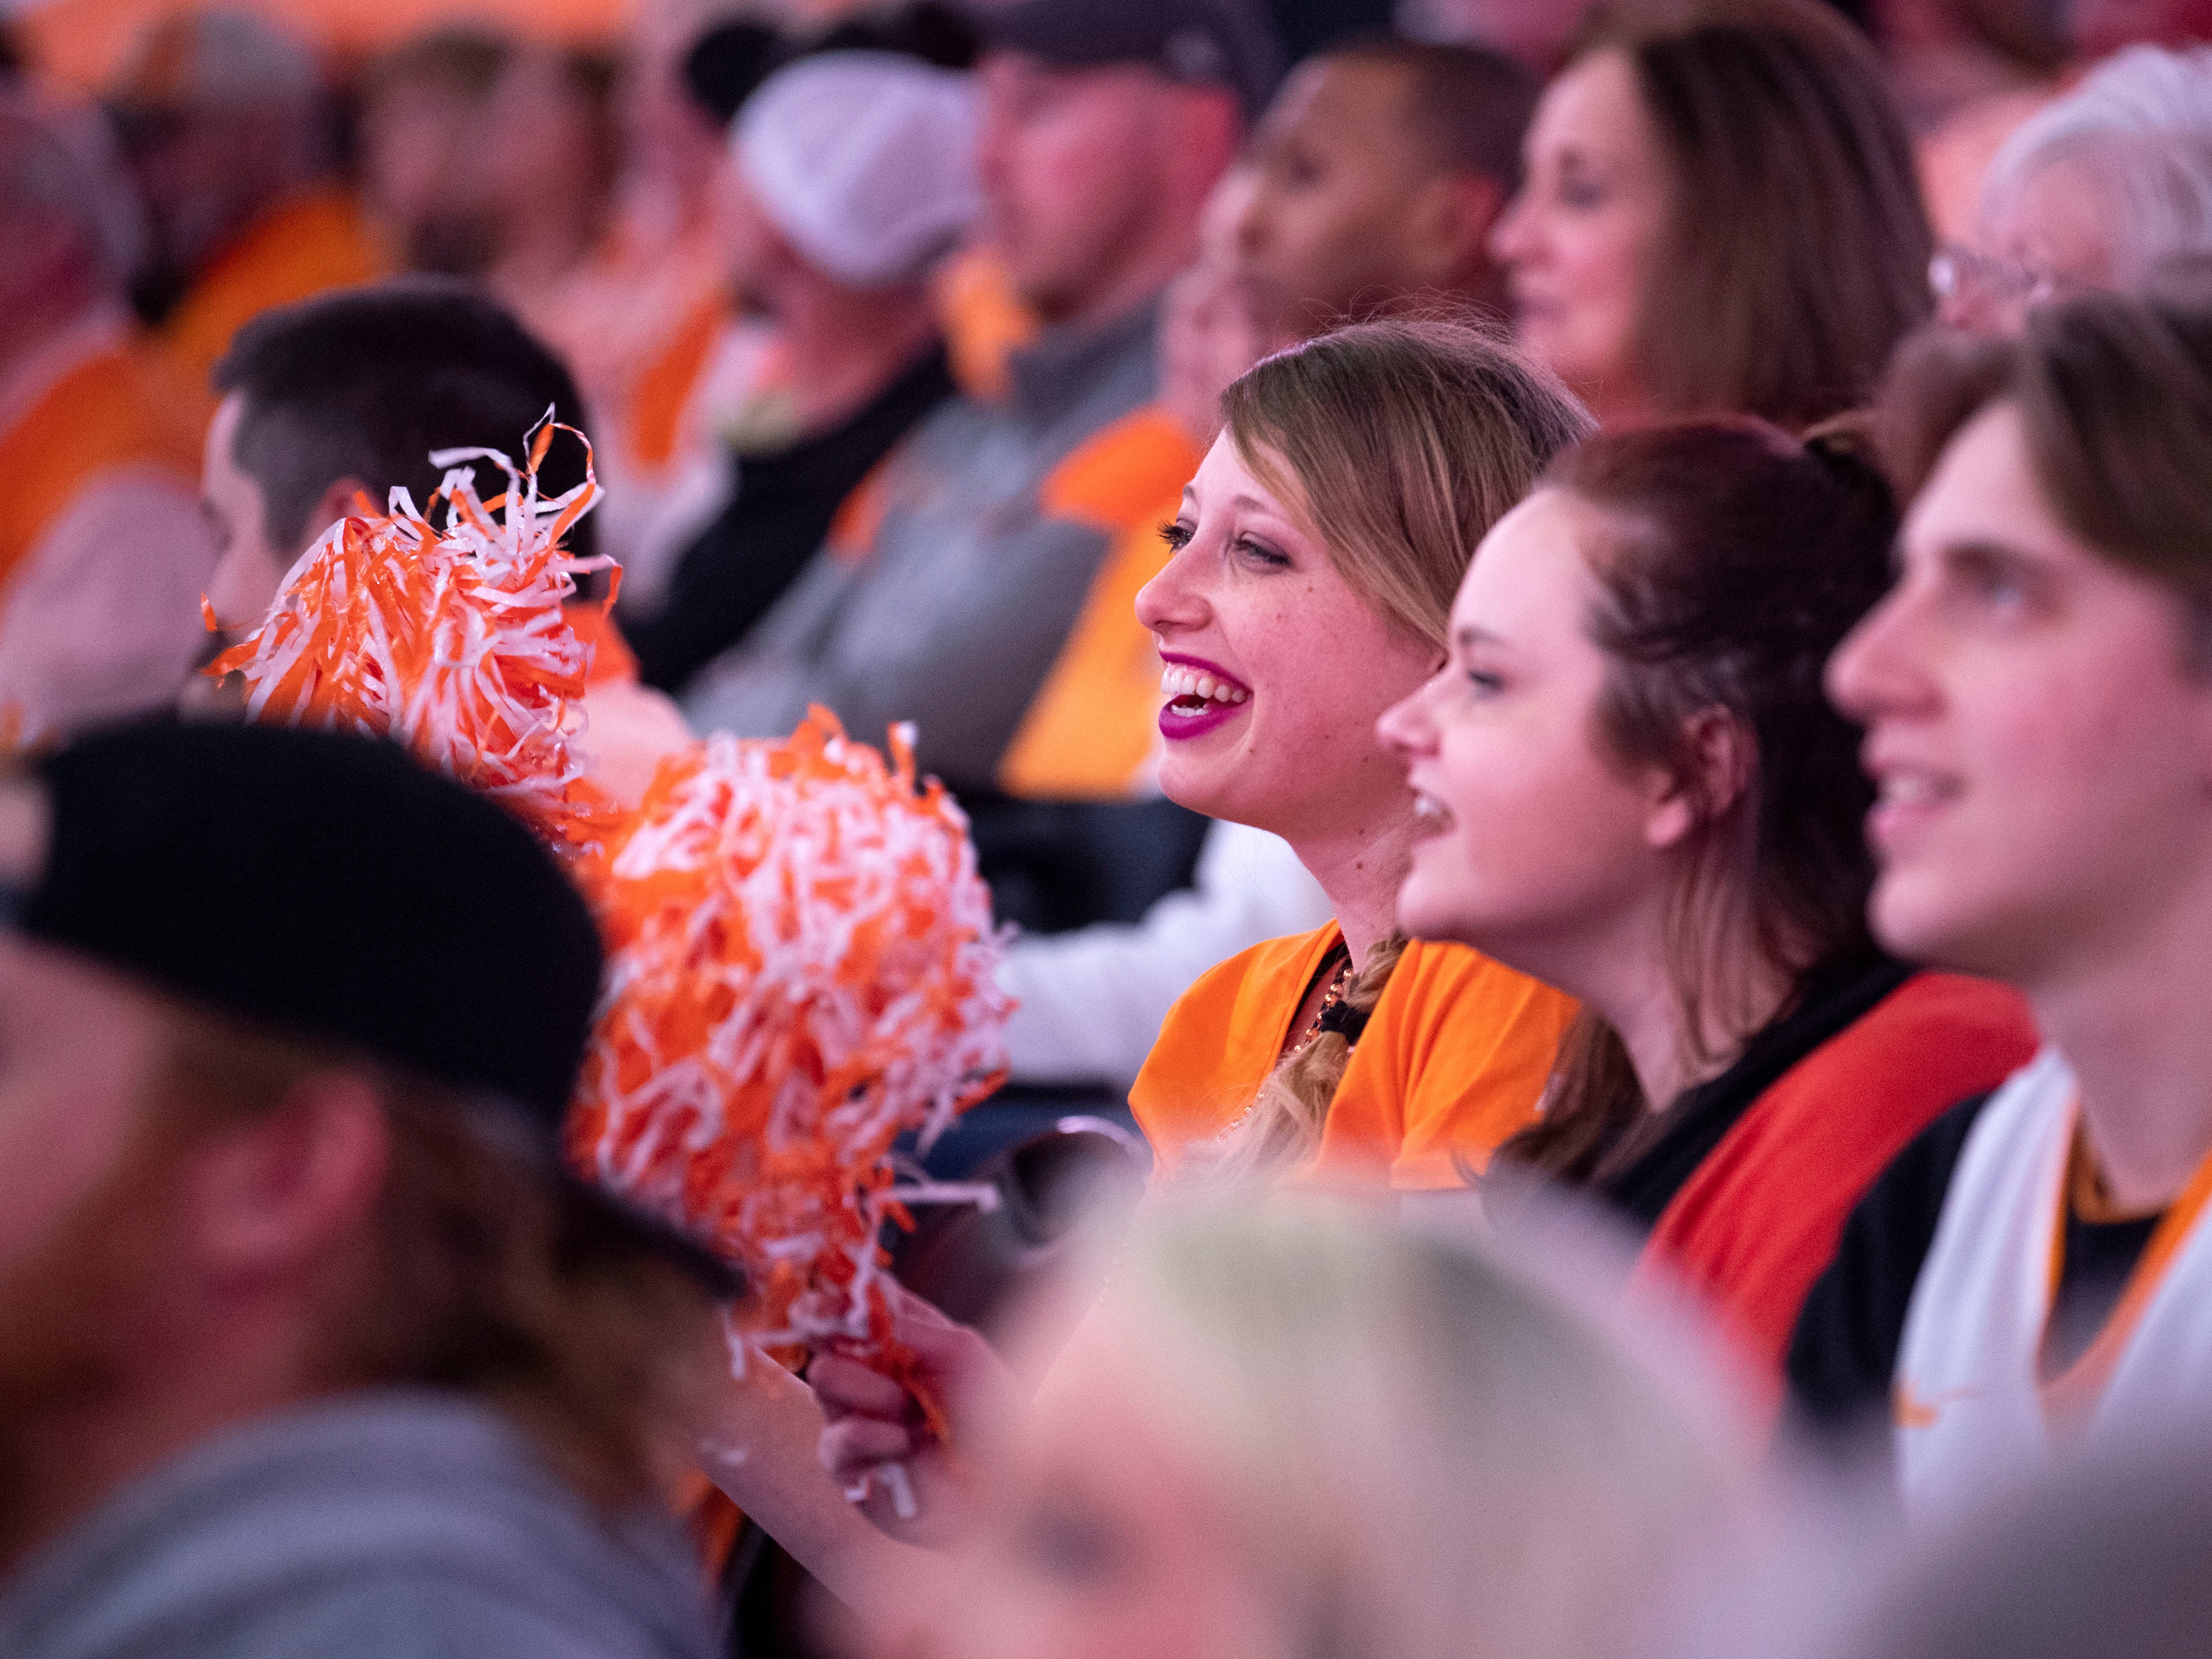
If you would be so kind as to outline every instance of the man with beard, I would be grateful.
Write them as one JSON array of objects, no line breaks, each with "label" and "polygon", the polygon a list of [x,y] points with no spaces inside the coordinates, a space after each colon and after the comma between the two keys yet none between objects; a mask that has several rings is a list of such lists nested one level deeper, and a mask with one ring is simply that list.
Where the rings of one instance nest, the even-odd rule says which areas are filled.
[{"label": "man with beard", "polygon": [[81,741],[0,794],[0,1650],[21,1659],[321,1655],[696,1656],[706,1651],[701,1589],[680,1533],[653,1499],[690,1366],[716,1363],[713,1297],[730,1287],[696,1245],[562,1174],[557,1138],[598,987],[600,950],[583,902],[519,823],[381,744],[283,730],[207,726],[127,730]]}]

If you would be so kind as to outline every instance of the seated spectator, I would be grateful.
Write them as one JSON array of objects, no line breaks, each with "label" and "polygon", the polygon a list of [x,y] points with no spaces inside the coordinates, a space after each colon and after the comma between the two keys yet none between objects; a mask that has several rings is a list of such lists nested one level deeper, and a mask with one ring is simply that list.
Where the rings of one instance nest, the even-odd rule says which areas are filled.
[{"label": "seated spectator", "polygon": [[214,566],[215,552],[195,500],[199,401],[134,325],[124,296],[130,251],[109,205],[130,189],[112,161],[92,149],[93,133],[70,129],[18,92],[0,99],[0,723],[9,743],[107,722],[173,704],[203,642],[195,603]]},{"label": "seated spectator", "polygon": [[486,101],[483,146],[473,162],[481,208],[489,228],[489,285],[533,331],[568,357],[597,317],[587,269],[610,230],[622,161],[621,137],[615,110],[615,64],[603,53],[528,43],[509,54]]},{"label": "seated spectator", "polygon": [[332,176],[325,153],[322,88],[307,49],[276,25],[247,12],[177,12],[151,25],[137,41],[108,95],[125,137],[125,150],[152,217],[156,265],[153,313],[161,318],[163,337],[192,384],[200,384],[239,326],[263,310],[384,275],[391,263],[349,195]]},{"label": "seated spectator", "polygon": [[1790,1359],[1792,1377],[1811,1410],[1829,1421],[1887,1417],[1907,1505],[1922,1514],[1976,1501],[2065,1448],[2104,1447],[2147,1421],[2199,1420],[2208,1382],[2212,1134],[2204,1108],[2212,1030],[2200,1013],[2212,927],[2212,703],[2206,599],[2212,568],[2212,313],[2163,302],[2093,295],[2033,311],[2017,342],[1948,343],[1905,366],[1893,409],[1900,474],[1914,491],[1895,587],[1835,656],[1828,678],[1841,708],[1867,723],[1866,754],[1880,793],[1867,828],[1881,865],[1870,905],[1874,931],[1890,950],[2017,986],[2032,1006],[2047,1046],[2029,1066],[1940,1120],[1887,1170],[1851,1218],[1836,1261],[1807,1304]]},{"label": "seated spectator", "polygon": [[1674,416],[1741,411],[1799,430],[1868,400],[1896,343],[1931,310],[1925,279],[1931,241],[1915,182],[1910,140],[1870,46],[1826,6],[1802,0],[1752,5],[1601,12],[1543,97],[1527,141],[1527,181],[1493,234],[1492,253],[1507,269],[1520,338],[1611,427]]},{"label": "seated spectator", "polygon": [[1417,825],[1401,768],[1376,739],[1375,719],[1437,669],[1449,595],[1485,532],[1517,501],[1544,464],[1586,431],[1587,416],[1556,384],[1479,331],[1445,325],[1359,325],[1266,360],[1229,390],[1225,428],[1197,474],[1168,538],[1175,554],[1138,603],[1168,662],[1160,783],[1168,796],[1196,811],[1281,835],[1328,895],[1334,917],[1317,931],[1264,943],[1215,967],[1176,1004],[1129,1098],[1163,1171],[1267,1180],[1313,1173],[1417,1188],[1457,1186],[1534,1115],[1571,1004],[1470,950],[1407,943],[1395,930],[1397,889]]},{"label": "seated spectator", "polygon": [[917,722],[921,764],[960,785],[988,782],[1078,614],[1106,550],[1131,513],[1152,505],[1187,455],[1143,412],[1154,391],[1157,297],[1190,258],[1202,202],[1241,141],[1244,111],[1265,102],[1278,63],[1263,18],[1241,3],[1172,0],[1136,26],[1083,0],[1030,0],[981,15],[990,40],[979,67],[984,110],[980,155],[987,234],[1045,331],[1012,362],[1014,392],[1003,405],[957,398],[926,421],[852,507],[845,548],[825,548],[748,639],[701,675],[684,702],[694,726],[764,735],[787,732],[811,702],[825,703],[863,738],[900,719]]},{"label": "seated spectator", "polygon": [[623,613],[645,683],[680,694],[698,670],[744,637],[824,543],[837,509],[908,431],[953,392],[926,280],[928,269],[965,231],[975,210],[974,103],[965,76],[884,53],[833,53],[810,57],[772,76],[747,101],[737,124],[725,194],[734,280],[747,305],[773,328],[781,356],[775,420],[758,419],[744,450],[730,457],[731,502],[682,556],[657,603]]},{"label": "seated spectator", "polygon": [[1536,80],[1512,59],[1481,48],[1379,40],[1344,46],[1297,67],[1255,135],[1253,187],[1234,226],[1237,276],[1269,349],[1279,349],[1333,325],[1383,312],[1405,301],[1464,300],[1502,313],[1508,305],[1503,273],[1492,263],[1486,242],[1501,211],[1520,185],[1520,147],[1537,98]]},{"label": "seated spectator", "polygon": [[1870,467],[1829,440],[1803,445],[1755,422],[1674,425],[1594,439],[1553,465],[1529,499],[1485,538],[1454,607],[1449,667],[1383,720],[1383,735],[1410,764],[1422,834],[1398,902],[1401,925],[1419,938],[1459,939],[1583,1001],[1543,1110],[1498,1156],[1604,1203],[1646,1238],[1644,1271],[1682,1275],[1704,1293],[1747,1355],[1777,1375],[1798,1310],[1854,1204],[1892,1156],[1963,1094],[1991,1085],[2033,1051],[2033,1030],[2014,994],[1983,981],[1922,974],[1880,953],[1868,936],[1864,906],[1873,872],[1860,828],[1873,793],[1857,764],[1857,734],[1820,696],[1820,665],[1882,592],[1897,520],[1888,489]]},{"label": "seated spectator", "polygon": [[1219,392],[1261,356],[1340,323],[1407,304],[1455,301],[1503,306],[1502,281],[1483,248],[1493,219],[1518,180],[1518,144],[1535,95],[1533,82],[1509,59],[1471,48],[1376,42],[1342,48],[1302,65],[1288,80],[1256,135],[1255,157],[1222,181],[1206,210],[1207,246],[1170,292],[1162,337],[1158,430],[1164,445],[1179,432],[1186,456],[1152,511],[1134,515],[1104,560],[1081,613],[1001,761],[1000,783],[1028,798],[1115,798],[1151,784],[1158,658],[1132,610],[1135,594],[1165,562],[1156,526],[1174,518],[1183,485],[1218,432]]},{"label": "seated spectator", "polygon": [[1279,835],[1222,820],[1208,826],[1188,884],[1159,898],[1135,924],[1103,922],[1049,935],[1018,937],[1001,957],[999,981],[1018,1002],[1006,1030],[1007,1053],[1013,1084],[1093,1088],[1114,1106],[1126,1100],[1177,1000],[1208,969],[1269,939],[1322,928],[1333,915],[1328,897]]},{"label": "seated spectator", "polygon": [[[209,597],[218,621],[234,635],[259,625],[292,565],[363,496],[381,513],[396,485],[425,505],[446,471],[428,458],[446,447],[487,447],[520,455],[526,436],[550,408],[562,422],[583,428],[580,400],[564,367],[494,301],[459,285],[423,277],[323,298],[267,313],[243,330],[213,374],[223,400],[207,434],[204,495],[222,550]],[[635,665],[601,599],[580,598],[567,607],[569,621],[596,648],[584,706],[591,775],[621,799],[636,800],[661,756],[688,740],[680,719],[665,699],[636,684]],[[581,454],[565,444],[550,450],[540,478],[550,494],[582,482]],[[568,534],[570,551],[585,559],[594,556],[594,523],[588,514]]]},{"label": "seated spectator", "polygon": [[18,1659],[118,1659],[137,1654],[607,1655],[655,1659],[708,1653],[696,1568],[657,1490],[702,1380],[723,1365],[714,1299],[731,1287],[703,1249],[561,1172],[559,1134],[598,993],[601,952],[587,907],[518,821],[380,744],[249,727],[167,725],[89,738],[0,788],[0,862],[10,902],[0,945],[6,1241],[0,1248],[0,1454],[9,1474],[0,1522],[0,1649]]},{"label": "seated spectator", "polygon": [[[1256,157],[1226,175],[1207,206],[1200,258],[1170,289],[1162,329],[1158,411],[1189,443],[1188,477],[1218,432],[1220,392],[1263,355],[1342,316],[1450,296],[1486,302],[1499,292],[1483,246],[1492,220],[1518,180],[1518,143],[1535,94],[1533,81],[1510,61],[1480,49],[1371,42],[1337,49],[1295,71],[1261,127]],[[1175,1001],[1202,970],[1270,937],[1308,932],[1328,916],[1327,900],[1278,836],[1223,823],[1209,830],[1188,888],[1169,895],[1136,927],[1103,923],[1067,936],[1020,940],[1005,959],[1002,979],[1022,1001],[1008,1034],[1017,1080],[1103,1084],[1125,1097]],[[1133,518],[1103,563],[1081,614],[1000,765],[1000,785],[1021,797],[1115,799],[1151,788],[1158,755],[1158,655],[1133,602],[1168,557],[1153,527],[1176,516],[1183,480],[1178,477],[1155,510]]]},{"label": "seated spectator", "polygon": [[897,1458],[915,1479],[920,1514],[960,1547],[908,1594],[933,1640],[907,1649],[1006,1659],[1064,1659],[1098,1652],[1218,1659],[1462,1659],[1470,1655],[1572,1659],[1628,1653],[1649,1611],[1732,1534],[1752,1489],[1747,1450],[1725,1419],[1726,1389],[1680,1346],[1603,1315],[1555,1260],[1542,1272],[1526,1256],[1317,1199],[1279,1197],[1269,1206],[1203,1212],[1161,1205],[1142,1218],[1070,1341],[1048,1314],[1014,1347],[1024,1371],[1051,1366],[1025,1407],[1001,1367],[966,1333],[915,1323],[925,1385],[952,1405],[965,1484],[947,1482],[945,1452],[905,1416],[907,1393],[850,1363],[825,1358],[815,1372],[832,1413],[823,1460],[849,1484]]},{"label": "seated spectator", "polygon": [[490,100],[514,48],[504,35],[475,29],[447,28],[416,38],[374,59],[362,73],[356,138],[362,203],[407,270],[475,278],[487,270],[493,254],[494,228],[480,199],[473,161],[487,139]]},{"label": "seated spectator", "polygon": [[744,98],[783,61],[783,38],[764,22],[729,23],[700,33],[698,18],[683,6],[641,8],[626,43],[617,100],[626,149],[611,239],[594,264],[592,278],[605,293],[586,356],[572,363],[595,419],[599,467],[609,496],[599,514],[602,544],[623,562],[624,599],[654,603],[676,559],[725,507],[730,471],[726,434],[775,368],[773,331],[741,312],[730,289],[730,249],[718,198],[727,167],[730,123]]},{"label": "seated spectator", "polygon": [[2174,52],[2145,46],[2123,52],[2018,128],[1996,155],[1982,185],[1973,246],[1944,246],[1930,268],[1946,322],[1983,331],[2017,332],[2030,306],[2092,289],[2136,289],[2163,260],[2212,253],[2212,47]]}]

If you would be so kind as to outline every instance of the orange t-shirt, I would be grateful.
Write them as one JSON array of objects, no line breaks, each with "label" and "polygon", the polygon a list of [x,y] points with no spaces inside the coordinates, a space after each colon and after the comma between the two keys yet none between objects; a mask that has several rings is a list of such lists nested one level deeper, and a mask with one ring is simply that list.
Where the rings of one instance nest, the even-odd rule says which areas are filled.
[{"label": "orange t-shirt", "polygon": [[[1394,1188],[1419,1190],[1463,1185],[1462,1169],[1480,1170],[1497,1146],[1534,1119],[1561,1038],[1577,1008],[1572,999],[1462,945],[1417,941],[1407,945],[1352,1054],[1328,1115],[1319,1152],[1302,1175],[1385,1178]],[[1317,970],[1342,937],[1334,921],[1310,933],[1267,941],[1210,969],[1174,1006],[1129,1097],[1132,1109],[1152,1145],[1161,1173],[1170,1173],[1190,1146],[1215,1137],[1245,1112],[1275,1064]]]},{"label": "orange t-shirt", "polygon": [[390,274],[392,264],[349,193],[335,187],[320,187],[299,194],[265,210],[207,264],[163,325],[164,340],[179,368],[198,388],[206,388],[210,372],[228,348],[237,329],[263,312],[335,289],[371,283]]},{"label": "orange t-shirt", "polygon": [[1913,975],[1848,1026],[1806,1055],[1763,1091],[1698,1165],[1659,1218],[1638,1266],[1646,1279],[1665,1267],[1698,1290],[1745,1356],[1778,1376],[1800,1310],[1814,1282],[1833,1258],[1844,1221],[1880,1172],[1937,1116],[1967,1097],[1990,1091],[2033,1057],[2038,1041],[2031,1012],[2016,992],[1987,981],[1925,971]]}]

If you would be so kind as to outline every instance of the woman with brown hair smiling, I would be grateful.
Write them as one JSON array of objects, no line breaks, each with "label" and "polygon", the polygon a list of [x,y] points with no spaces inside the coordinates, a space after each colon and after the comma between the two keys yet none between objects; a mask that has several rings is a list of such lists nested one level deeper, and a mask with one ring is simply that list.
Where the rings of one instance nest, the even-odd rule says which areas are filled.
[{"label": "woman with brown hair smiling", "polygon": [[1425,831],[1401,896],[1401,924],[1420,937],[1460,939],[1583,1000],[1540,1121],[1502,1147],[1499,1156],[1599,1199],[1648,1236],[1647,1268],[1664,1263],[1702,1288],[1751,1356],[1778,1368],[1803,1296],[1832,1254],[1844,1218],[1885,1162],[1949,1103],[1997,1081],[2033,1050],[2033,1031],[2016,996],[1986,982],[1913,971],[1875,947],[1865,916],[1874,870],[1860,828],[1873,792],[1857,763],[1858,732],[1823,699],[1820,676],[1829,653],[1884,591],[1897,515],[1887,485],[1846,447],[1739,419],[1606,435],[1567,454],[1486,540],[1455,605],[1449,667],[1383,719],[1382,734],[1410,764]]},{"label": "woman with brown hair smiling", "polygon": [[1868,401],[1898,340],[1929,314],[1931,239],[1915,179],[1910,138],[1871,46],[1828,7],[1805,0],[1747,0],[1745,3],[1597,11],[1544,95],[1526,142],[1527,180],[1492,234],[1492,253],[1506,268],[1521,342],[1571,386],[1607,428],[1685,415],[1748,411],[1796,431]]}]

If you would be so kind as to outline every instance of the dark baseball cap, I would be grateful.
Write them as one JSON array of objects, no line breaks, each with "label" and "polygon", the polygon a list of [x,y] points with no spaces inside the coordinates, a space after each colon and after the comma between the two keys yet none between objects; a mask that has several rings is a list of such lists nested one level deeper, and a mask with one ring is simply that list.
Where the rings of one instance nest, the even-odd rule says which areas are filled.
[{"label": "dark baseball cap", "polygon": [[8,896],[9,922],[21,933],[98,962],[153,988],[287,1035],[331,1041],[444,1086],[459,1105],[490,1115],[496,1136],[556,1186],[726,1294],[736,1288],[733,1272],[687,1233],[573,1176],[561,1159],[562,1124],[592,1024],[604,961],[596,927],[580,893],[532,834],[501,805],[415,763],[398,746],[368,738],[255,726],[155,724],[85,737],[39,763],[51,823],[43,866],[33,884]]},{"label": "dark baseball cap", "polygon": [[1139,62],[1184,82],[1227,86],[1237,94],[1248,118],[1255,118],[1272,98],[1287,67],[1284,48],[1269,14],[1259,0],[1015,0],[1012,4],[975,8],[969,15],[986,51],[1019,51],[1067,68]]}]

